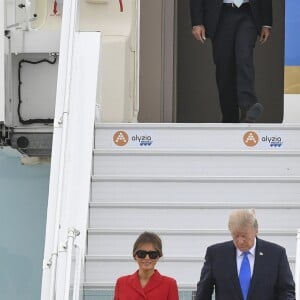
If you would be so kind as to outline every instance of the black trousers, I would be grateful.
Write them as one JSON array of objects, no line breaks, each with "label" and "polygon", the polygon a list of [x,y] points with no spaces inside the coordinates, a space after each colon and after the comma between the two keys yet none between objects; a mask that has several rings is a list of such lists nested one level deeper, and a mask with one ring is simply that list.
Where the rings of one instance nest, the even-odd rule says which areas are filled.
[{"label": "black trousers", "polygon": [[218,90],[221,109],[224,123],[237,123],[240,119],[240,114],[248,110],[251,106],[257,102],[254,85],[255,85],[255,74],[253,58],[255,45],[257,38],[257,30],[251,13],[251,9],[249,5],[244,5],[239,8],[232,7],[223,5],[223,6],[216,34],[212,40],[214,62],[216,67],[216,79]]}]

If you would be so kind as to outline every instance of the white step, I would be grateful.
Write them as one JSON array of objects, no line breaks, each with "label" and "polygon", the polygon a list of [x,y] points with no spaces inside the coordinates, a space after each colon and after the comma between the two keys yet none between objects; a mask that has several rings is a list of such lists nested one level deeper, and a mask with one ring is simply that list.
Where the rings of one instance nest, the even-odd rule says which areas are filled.
[{"label": "white step", "polygon": [[[139,205],[135,204],[131,205],[107,205],[92,203],[90,213],[90,227],[95,228],[111,228],[115,229],[120,228],[139,228],[152,230],[163,229],[190,230],[194,229],[198,230],[206,228],[209,226],[215,229],[223,229],[227,224],[228,217],[234,206],[228,207],[216,206],[207,208],[196,204],[170,204],[169,206],[157,204]],[[263,208],[257,208],[256,212],[260,227],[266,229],[294,229],[296,234],[296,230],[299,226],[300,204],[296,206],[289,208],[287,203],[286,209],[281,207],[278,209],[269,207]],[[283,218],[288,222],[277,222]],[[256,208],[255,204],[250,206]],[[116,212],[118,217],[111,217],[115,216]]]},{"label": "white step", "polygon": [[[137,268],[136,263],[132,257],[126,256],[128,257],[98,256],[88,256],[86,262],[86,282],[92,282],[108,286],[113,287],[117,278],[125,274],[132,274]],[[175,278],[179,284],[179,288],[184,289],[190,288],[192,290],[196,290],[196,284],[200,277],[200,273],[203,262],[203,258],[195,257],[182,258],[180,257],[169,257],[167,258],[163,258],[158,262],[157,267],[161,273],[166,274]],[[294,270],[295,264],[295,257],[288,257],[291,268]]]},{"label": "white step", "polygon": [[[203,256],[207,247],[215,243],[230,240],[231,238],[228,230],[192,230],[155,230],[159,234],[163,241],[163,252],[165,257],[173,256],[180,257],[190,256],[192,257]],[[115,230],[111,229],[103,230],[90,228],[88,233],[89,235],[88,245],[89,245],[87,254],[93,256],[97,255],[104,256],[109,253],[112,256],[128,256],[132,251],[133,244],[140,231],[136,229],[126,230]],[[260,238],[280,244],[289,250],[288,255],[294,257],[296,256],[296,247],[290,247],[290,245],[296,245],[295,234],[294,230],[280,230],[274,231],[260,230],[259,234]]]},{"label": "white step", "polygon": [[[234,151],[247,150],[258,151],[262,150],[267,151],[271,150],[275,152],[288,150],[291,151],[299,151],[300,147],[300,142],[299,138],[300,130],[300,126],[284,124],[178,124],[160,124],[96,124],[95,141],[95,148],[104,150],[106,149],[111,150],[138,149],[143,150],[150,149],[189,150],[214,151],[218,150],[227,151],[227,150]],[[114,135],[120,131],[125,132],[128,136],[128,143],[123,146],[118,146],[114,141]],[[249,132],[254,132],[258,138],[258,145],[250,147],[245,144],[243,138]],[[274,147],[270,145],[277,140],[281,142],[281,147]],[[152,141],[151,145],[146,145],[140,143],[144,141]]]},{"label": "white step", "polygon": [[203,152],[197,151],[158,151],[148,150],[144,152],[136,151],[129,151],[125,148],[124,151],[113,151],[109,152],[103,151],[95,151],[94,160],[94,167],[97,171],[97,175],[138,176],[160,176],[164,177],[177,176],[198,176],[217,177],[224,176],[228,177],[233,176],[295,176],[300,175],[300,151],[283,151],[277,152],[271,151],[261,152],[254,152],[249,150],[224,152],[220,149],[219,151],[207,151]]},{"label": "white step", "polygon": [[[122,203],[138,203],[143,202],[148,203],[154,200],[160,203],[181,202],[185,200],[192,203],[220,203],[220,202],[235,206],[249,204],[250,205],[260,199],[262,203],[267,203],[275,205],[283,203],[283,198],[285,203],[291,203],[300,196],[300,177],[291,177],[287,178],[277,177],[264,177],[266,178],[254,177],[239,178],[233,177],[229,178],[201,177],[180,177],[174,178],[126,176],[101,176],[95,175],[92,179],[92,202],[99,202]],[[219,188],[216,189],[216,183]]]}]

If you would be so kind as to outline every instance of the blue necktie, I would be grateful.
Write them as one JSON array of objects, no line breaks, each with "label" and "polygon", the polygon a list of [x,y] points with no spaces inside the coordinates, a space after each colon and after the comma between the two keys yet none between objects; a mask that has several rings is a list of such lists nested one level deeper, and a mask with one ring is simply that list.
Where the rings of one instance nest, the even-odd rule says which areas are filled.
[{"label": "blue necktie", "polygon": [[249,252],[244,252],[239,274],[239,278],[240,284],[242,291],[243,295],[243,299],[246,300],[247,298],[248,290],[250,285],[251,277],[251,272],[250,265],[248,257]]}]

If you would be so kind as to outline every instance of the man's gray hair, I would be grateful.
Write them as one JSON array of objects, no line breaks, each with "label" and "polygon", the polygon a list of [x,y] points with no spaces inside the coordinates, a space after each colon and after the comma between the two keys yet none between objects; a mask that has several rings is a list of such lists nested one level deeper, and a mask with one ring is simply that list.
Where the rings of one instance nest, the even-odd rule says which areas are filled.
[{"label": "man's gray hair", "polygon": [[258,230],[258,223],[256,218],[255,211],[254,209],[239,209],[234,211],[230,214],[228,223],[228,227],[230,231],[237,229],[241,229],[254,228],[252,229]]}]

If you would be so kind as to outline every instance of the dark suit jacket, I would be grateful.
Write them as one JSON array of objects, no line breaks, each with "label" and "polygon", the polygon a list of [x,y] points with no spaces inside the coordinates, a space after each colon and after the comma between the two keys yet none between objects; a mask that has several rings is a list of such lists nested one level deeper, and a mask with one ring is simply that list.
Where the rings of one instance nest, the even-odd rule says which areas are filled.
[{"label": "dark suit jacket", "polygon": [[[257,238],[256,243],[255,258],[254,267],[247,300],[295,300],[295,286],[285,250],[283,247]],[[211,300],[213,291],[215,288],[216,300],[243,300],[242,292],[240,288],[237,271],[236,256],[236,250],[232,241],[209,246],[206,253],[205,262],[201,272],[201,278],[197,285],[197,291],[196,300]]]},{"label": "dark suit jacket", "polygon": [[175,279],[165,276],[161,275],[156,269],[155,272],[150,279],[146,286],[142,289],[138,276],[138,271],[131,275],[123,276],[118,279],[115,287],[115,291],[114,300],[175,300],[179,300],[177,284]]},{"label": "dark suit jacket", "polygon": [[[219,17],[222,9],[223,0],[190,0],[191,20],[192,26],[199,25],[204,25],[206,29],[206,33],[208,37],[213,37],[216,32],[218,24]],[[259,34],[262,26],[272,26],[272,0],[250,0],[250,4],[252,13],[258,33]]]}]

